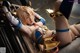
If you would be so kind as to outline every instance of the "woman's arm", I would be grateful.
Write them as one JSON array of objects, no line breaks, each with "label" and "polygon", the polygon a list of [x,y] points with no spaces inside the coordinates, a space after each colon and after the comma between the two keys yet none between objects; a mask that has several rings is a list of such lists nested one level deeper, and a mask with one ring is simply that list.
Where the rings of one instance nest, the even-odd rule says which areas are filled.
[{"label": "woman's arm", "polygon": [[46,24],[46,20],[38,14],[34,12],[34,16],[39,19],[40,19],[40,21],[36,23],[38,24],[45,25]]}]

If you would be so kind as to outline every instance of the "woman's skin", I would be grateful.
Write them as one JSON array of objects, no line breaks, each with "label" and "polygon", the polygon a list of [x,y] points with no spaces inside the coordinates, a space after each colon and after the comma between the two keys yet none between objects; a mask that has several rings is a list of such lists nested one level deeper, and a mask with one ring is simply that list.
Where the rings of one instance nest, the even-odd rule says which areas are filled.
[{"label": "woman's skin", "polygon": [[[72,42],[73,39],[75,39],[75,36],[79,36],[80,32],[79,34],[80,28],[80,24],[74,25],[69,25],[68,21],[64,15],[60,16],[52,17],[55,22],[56,28],[58,30],[70,29],[68,30],[70,31],[62,32],[57,32],[56,30],[56,37],[59,42],[60,40],[60,46],[63,46],[67,44]],[[54,8],[53,11],[54,9],[54,13],[55,15],[58,11],[59,13],[59,8],[61,4],[62,1],[58,0],[55,2]]]}]

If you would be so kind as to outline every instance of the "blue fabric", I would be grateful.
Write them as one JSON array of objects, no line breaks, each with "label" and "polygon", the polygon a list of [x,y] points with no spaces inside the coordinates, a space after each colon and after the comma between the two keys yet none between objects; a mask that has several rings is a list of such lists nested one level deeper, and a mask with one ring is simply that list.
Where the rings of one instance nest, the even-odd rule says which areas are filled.
[{"label": "blue fabric", "polygon": [[19,23],[16,25],[17,29],[20,29],[22,26],[22,24],[20,20],[19,19]]},{"label": "blue fabric", "polygon": [[56,32],[68,32],[69,30],[70,29],[66,29],[58,30],[57,28]]},{"label": "blue fabric", "polygon": [[41,33],[40,32],[36,30],[35,35],[38,43],[39,45],[42,39],[40,36],[41,36]]},{"label": "blue fabric", "polygon": [[43,24],[44,26],[46,24],[46,20],[44,18],[40,18],[40,20]]}]

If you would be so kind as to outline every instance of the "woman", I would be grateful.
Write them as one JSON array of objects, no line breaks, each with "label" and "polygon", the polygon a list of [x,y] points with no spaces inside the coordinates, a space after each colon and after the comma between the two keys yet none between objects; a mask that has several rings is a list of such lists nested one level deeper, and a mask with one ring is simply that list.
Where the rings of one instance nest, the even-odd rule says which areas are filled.
[{"label": "woman", "polygon": [[[44,33],[46,29],[46,32],[46,36],[43,36],[43,37],[43,38],[48,37],[53,35],[53,30],[51,30],[47,29],[47,31],[46,28],[47,27],[42,26],[45,25],[45,19],[41,17],[41,16],[34,12],[32,8],[24,6],[22,6],[16,10],[17,14],[17,16],[20,18],[18,20],[13,16],[12,15],[5,6],[4,8],[3,6],[3,10],[5,13],[10,22],[23,32],[25,32],[33,41],[37,42],[37,45],[38,43],[42,51],[43,49],[44,51],[44,46],[40,44],[43,43],[42,38],[42,35],[44,35]],[[37,22],[35,21],[36,17],[39,21]],[[40,29],[43,28],[42,30]]]}]

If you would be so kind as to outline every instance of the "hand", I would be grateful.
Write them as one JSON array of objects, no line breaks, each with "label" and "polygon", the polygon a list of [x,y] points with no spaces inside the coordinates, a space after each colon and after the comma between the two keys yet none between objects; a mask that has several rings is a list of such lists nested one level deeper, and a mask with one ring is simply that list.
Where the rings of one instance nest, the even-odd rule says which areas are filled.
[{"label": "hand", "polygon": [[8,7],[3,6],[3,9],[4,13],[9,12],[7,8]]}]

